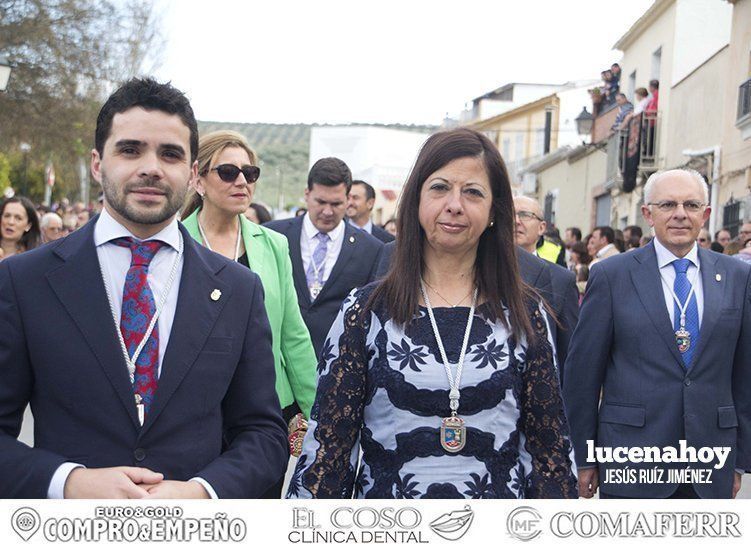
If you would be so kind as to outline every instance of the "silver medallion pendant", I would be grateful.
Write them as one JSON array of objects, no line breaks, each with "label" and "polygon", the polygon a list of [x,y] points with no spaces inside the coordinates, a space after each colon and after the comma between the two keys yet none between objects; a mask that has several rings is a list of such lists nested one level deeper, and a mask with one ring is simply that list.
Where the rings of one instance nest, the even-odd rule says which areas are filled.
[{"label": "silver medallion pendant", "polygon": [[456,453],[462,450],[466,443],[466,429],[464,420],[456,415],[454,415],[442,419],[442,423],[440,433],[441,446],[448,452],[452,453]]},{"label": "silver medallion pendant", "polygon": [[690,349],[691,343],[690,336],[690,332],[681,327],[675,334],[676,343],[679,351],[682,354],[686,353]]},{"label": "silver medallion pendant", "polygon": [[320,293],[323,287],[319,282],[314,282],[310,287],[310,290],[311,298],[315,300]]}]

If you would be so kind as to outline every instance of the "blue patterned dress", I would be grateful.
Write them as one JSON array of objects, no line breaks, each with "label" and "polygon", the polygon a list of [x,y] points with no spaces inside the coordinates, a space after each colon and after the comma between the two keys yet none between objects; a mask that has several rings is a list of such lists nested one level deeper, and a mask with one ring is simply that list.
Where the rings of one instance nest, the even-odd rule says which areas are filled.
[{"label": "blue patterned dress", "polygon": [[[464,450],[451,454],[441,447],[439,433],[442,418],[450,416],[447,377],[426,309],[421,307],[418,319],[403,328],[390,320],[382,304],[366,312],[364,308],[374,285],[350,293],[331,329],[320,357],[318,389],[302,451],[286,497],[292,498],[576,498],[578,485],[572,471],[570,439],[544,318],[538,306],[530,305],[529,311],[539,343],[537,349],[528,349],[525,339],[517,341],[498,320],[489,319],[482,304],[474,315],[460,387],[461,395],[458,415],[466,421],[467,438]],[[434,308],[439,330],[454,374],[470,308]]]}]

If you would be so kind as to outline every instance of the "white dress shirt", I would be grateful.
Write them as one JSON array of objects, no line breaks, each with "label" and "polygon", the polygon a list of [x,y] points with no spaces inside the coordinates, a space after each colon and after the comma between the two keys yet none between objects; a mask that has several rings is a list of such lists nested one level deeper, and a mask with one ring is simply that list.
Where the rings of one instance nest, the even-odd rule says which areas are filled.
[{"label": "white dress shirt", "polygon": [[596,258],[601,259],[608,252],[616,246],[612,243],[609,243],[598,251],[597,250],[596,257]]},{"label": "white dress shirt", "polygon": [[[162,301],[173,267],[177,266],[173,281],[156,324],[159,340],[157,378],[161,373],[163,360],[170,336],[176,310],[183,265],[183,255],[181,251],[182,237],[176,217],[169,225],[147,240],[159,240],[166,243],[155,255],[149,266],[147,280],[152,291],[157,308]],[[123,292],[125,280],[131,262],[131,252],[129,248],[109,243],[118,238],[129,237],[137,238],[118,222],[103,207],[94,229],[94,242],[104,281],[112,308],[112,317],[118,329],[120,325]],[[54,473],[48,491],[48,499],[64,499],[64,486],[68,476],[73,469],[84,465],[65,462]],[[218,498],[215,492],[207,481],[200,478],[194,478],[202,484],[212,498]],[[122,354],[117,354],[123,365],[127,365]]]},{"label": "white dress shirt", "polygon": [[369,218],[366,224],[361,227],[358,225],[353,221],[349,221],[350,224],[354,227],[364,231],[370,234],[372,234],[373,224],[372,219]]},{"label": "white dress shirt", "polygon": [[[341,221],[332,231],[328,232],[330,239],[328,243],[326,256],[324,261],[323,282],[326,282],[337,260],[343,244],[345,225],[344,221]],[[305,213],[303,220],[303,226],[301,234],[301,256],[304,270],[306,274],[311,261],[311,257],[315,249],[318,245],[319,241],[316,237],[319,231],[313,224],[309,217],[309,214]]]},{"label": "white dress shirt", "polygon": [[[672,294],[676,273],[672,263],[680,258],[673,254],[659,242],[655,236],[654,244],[658,265],[662,280],[661,282],[665,301],[670,318],[671,328],[675,322],[675,303]],[[688,259],[691,263],[687,271],[688,280],[693,284],[695,281],[695,288],[694,292],[696,297],[699,322],[700,328],[702,321],[704,303],[703,298],[703,285],[700,270],[697,245],[695,243],[691,250],[684,258]]]}]

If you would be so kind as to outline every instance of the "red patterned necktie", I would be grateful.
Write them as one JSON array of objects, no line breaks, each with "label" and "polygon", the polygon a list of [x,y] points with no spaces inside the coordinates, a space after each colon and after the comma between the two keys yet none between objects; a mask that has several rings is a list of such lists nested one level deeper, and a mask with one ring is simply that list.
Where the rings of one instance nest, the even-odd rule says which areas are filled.
[{"label": "red patterned necktie", "polygon": [[[148,268],[154,256],[165,243],[155,240],[141,242],[129,237],[112,240],[117,246],[130,248],[131,254],[131,264],[126,276],[123,291],[120,328],[128,353],[131,359],[143,338],[156,311],[154,296],[147,280]],[[159,343],[158,329],[156,323],[136,362],[134,381],[134,393],[141,396],[144,406],[144,411],[147,415],[157,387],[157,378]]]}]

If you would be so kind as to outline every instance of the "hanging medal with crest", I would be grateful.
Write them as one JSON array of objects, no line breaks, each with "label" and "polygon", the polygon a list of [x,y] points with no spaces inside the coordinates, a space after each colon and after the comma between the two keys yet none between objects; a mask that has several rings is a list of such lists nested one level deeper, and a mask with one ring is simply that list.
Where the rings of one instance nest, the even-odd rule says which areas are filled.
[{"label": "hanging medal with crest", "polygon": [[450,387],[449,394],[449,407],[451,411],[451,415],[442,419],[440,430],[440,443],[443,449],[450,453],[458,453],[465,447],[467,440],[467,430],[465,422],[457,413],[459,406],[460,393],[459,388],[464,361],[476,305],[478,290],[475,289],[457,366],[456,377],[453,376],[427,293],[423,284],[421,284],[422,293],[429,315],[435,339],[441,355]]}]

